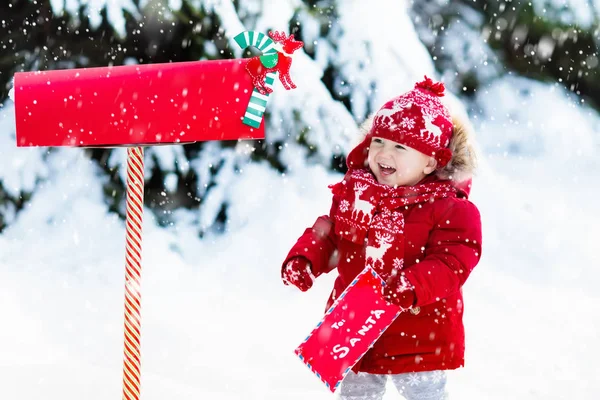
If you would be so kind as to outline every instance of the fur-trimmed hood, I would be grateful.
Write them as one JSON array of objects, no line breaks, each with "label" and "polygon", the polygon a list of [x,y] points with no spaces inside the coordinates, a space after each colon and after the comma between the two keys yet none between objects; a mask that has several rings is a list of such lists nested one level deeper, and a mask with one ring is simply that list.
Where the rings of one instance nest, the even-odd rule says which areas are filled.
[{"label": "fur-trimmed hood", "polygon": [[[453,125],[453,134],[448,147],[452,152],[452,157],[446,166],[433,172],[439,179],[446,180],[452,180],[455,186],[469,196],[471,180],[477,165],[477,157],[474,148],[472,144],[474,139],[474,130],[468,118],[460,113],[451,113]],[[347,156],[346,163],[348,168],[362,168],[368,165],[367,158],[370,141],[368,135],[371,130],[373,123],[373,116],[370,116],[360,127],[361,135],[360,142]]]}]

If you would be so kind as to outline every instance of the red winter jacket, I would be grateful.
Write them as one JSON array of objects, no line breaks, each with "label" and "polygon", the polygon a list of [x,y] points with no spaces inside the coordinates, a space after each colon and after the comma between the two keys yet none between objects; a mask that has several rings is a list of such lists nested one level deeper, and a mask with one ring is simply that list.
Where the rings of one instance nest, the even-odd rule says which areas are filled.
[{"label": "red winter jacket", "polygon": [[[463,298],[461,288],[481,257],[481,224],[479,210],[468,199],[468,185],[460,185],[458,197],[440,199],[430,203],[412,205],[406,210],[403,205],[398,210],[403,212],[405,220],[405,236],[404,273],[415,288],[415,303],[411,311],[402,313],[358,363],[353,370],[381,374],[393,374],[422,371],[455,369],[464,365],[465,340],[463,322]],[[335,235],[331,216],[325,215],[318,218],[313,227],[307,229],[290,251],[283,265],[293,257],[302,256],[311,262],[314,276],[318,276],[337,268],[339,274],[325,310],[329,308],[335,299],[365,266],[365,247],[339,238]],[[333,198],[332,211],[337,208],[337,199]],[[429,182],[438,179],[432,175],[425,180]]]}]

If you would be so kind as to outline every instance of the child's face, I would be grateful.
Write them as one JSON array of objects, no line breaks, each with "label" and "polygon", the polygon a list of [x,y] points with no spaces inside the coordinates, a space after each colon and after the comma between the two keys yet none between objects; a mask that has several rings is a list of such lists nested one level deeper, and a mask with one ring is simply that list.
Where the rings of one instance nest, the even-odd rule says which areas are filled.
[{"label": "child's face", "polygon": [[426,175],[434,171],[437,164],[434,158],[426,155],[412,148],[397,142],[374,136],[369,147],[368,158],[369,167],[380,184],[385,184],[391,186],[413,186],[423,179]]}]

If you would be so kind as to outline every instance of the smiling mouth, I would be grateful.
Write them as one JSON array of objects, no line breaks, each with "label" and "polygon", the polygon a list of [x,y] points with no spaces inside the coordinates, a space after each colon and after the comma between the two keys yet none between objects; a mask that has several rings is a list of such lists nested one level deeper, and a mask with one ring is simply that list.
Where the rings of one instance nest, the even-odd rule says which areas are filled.
[{"label": "smiling mouth", "polygon": [[391,175],[395,173],[396,171],[396,169],[390,166],[384,164],[378,163],[378,166],[383,176],[384,175]]}]

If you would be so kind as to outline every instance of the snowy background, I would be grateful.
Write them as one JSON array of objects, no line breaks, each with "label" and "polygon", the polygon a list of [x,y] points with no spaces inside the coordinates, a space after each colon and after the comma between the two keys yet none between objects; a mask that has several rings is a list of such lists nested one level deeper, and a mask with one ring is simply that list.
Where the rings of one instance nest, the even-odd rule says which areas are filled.
[{"label": "snowy background", "polygon": [[[506,73],[477,91],[469,109],[481,158],[471,198],[481,209],[484,229],[483,258],[465,286],[466,368],[450,372],[449,391],[452,399],[596,399],[600,390],[600,290],[600,257],[597,252],[600,224],[597,198],[600,194],[600,116],[558,83],[542,83]],[[330,194],[326,186],[342,178],[322,164],[306,161],[305,148],[289,145],[282,153],[290,169],[283,175],[264,162],[249,163],[233,176],[224,176],[201,210],[176,210],[172,226],[160,227],[151,211],[144,214],[142,298],[142,391],[144,399],[332,399],[332,394],[292,353],[320,319],[335,274],[321,278],[307,294],[281,284],[280,263],[304,228],[329,209]],[[105,176],[82,150],[15,148],[13,102],[7,101],[0,110],[0,177],[6,192],[36,191],[0,236],[0,399],[117,399],[121,394],[124,255],[124,221],[108,210],[101,187]],[[339,23],[345,30],[335,50],[338,62],[349,68],[344,73],[356,80],[352,114],[335,102],[321,103],[323,64],[300,53],[293,66],[299,89],[289,92],[277,90],[270,104],[273,122],[286,119],[291,104],[301,105],[316,128],[310,134],[322,153],[331,154],[338,145],[346,153],[357,140],[355,119],[427,74],[439,78],[427,50],[421,43],[405,8],[390,0],[376,8],[354,1],[340,9]],[[217,212],[209,204],[229,203],[226,233],[198,236],[198,226]],[[214,1],[229,36],[244,28],[227,2]],[[356,45],[356,35],[371,37],[380,46],[370,47],[363,58],[375,66],[362,71],[350,61],[367,48]],[[267,12],[253,29],[260,30],[276,18],[287,19],[295,1],[282,1],[278,9]],[[370,13],[388,16],[377,31],[351,30]],[[167,166],[181,153],[181,146],[153,153]],[[117,164],[126,160],[124,149],[114,150],[111,162]],[[385,83],[377,93],[369,93],[367,86],[374,79]],[[488,64],[484,47],[476,55],[482,70]],[[227,152],[233,160],[249,143],[243,143]],[[188,168],[205,169],[207,161],[202,159]],[[461,100],[453,96],[456,110],[464,112]],[[392,389],[385,399],[401,398]],[[51,1],[53,7],[62,7],[62,1]],[[322,59],[330,57],[324,45]],[[267,136],[280,132],[267,129]]]}]

